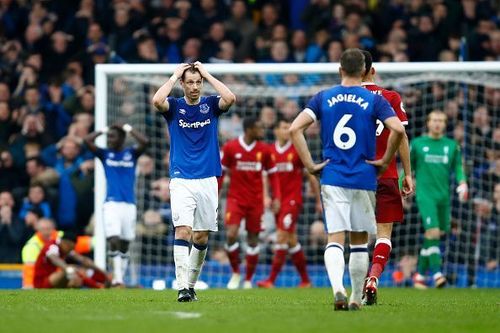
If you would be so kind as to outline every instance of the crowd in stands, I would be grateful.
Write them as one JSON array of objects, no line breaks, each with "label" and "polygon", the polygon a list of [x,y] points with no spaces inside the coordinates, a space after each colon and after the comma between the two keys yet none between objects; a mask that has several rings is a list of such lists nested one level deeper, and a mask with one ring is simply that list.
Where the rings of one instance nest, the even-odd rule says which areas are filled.
[{"label": "crowd in stands", "polygon": [[[76,230],[79,234],[87,233],[93,212],[93,185],[94,161],[81,139],[94,129],[94,65],[101,63],[174,63],[200,61],[210,63],[253,62],[268,63],[297,62],[337,62],[344,49],[357,47],[371,51],[376,61],[388,62],[423,61],[457,61],[461,53],[461,41],[465,36],[467,60],[485,61],[500,60],[500,6],[497,1],[475,0],[268,0],[198,0],[79,0],[0,0],[0,262],[21,262],[21,247],[36,233],[38,221],[47,218],[53,219],[58,230]],[[500,130],[491,117],[500,113],[500,89],[482,92],[489,108],[472,105],[469,130],[459,111],[460,96],[445,97],[441,86],[437,84],[431,88],[429,108],[411,116],[417,135],[423,131],[422,115],[434,108],[444,109],[449,116],[449,135],[463,143],[469,139],[482,148],[480,162],[469,165],[477,182],[472,184],[477,200],[471,202],[475,215],[489,219],[500,210]],[[168,216],[168,183],[162,178],[153,183],[151,194],[164,206],[145,215],[137,232],[147,235],[167,232],[158,222]],[[287,116],[295,116],[302,106],[293,101],[275,102],[261,107],[261,119],[270,129],[277,111]],[[322,253],[321,230],[316,220],[311,227],[311,242]],[[402,93],[409,110],[422,100],[414,91]],[[151,183],[147,171],[154,162],[146,155],[138,162],[146,181]],[[221,124],[221,130],[236,136],[238,118]],[[463,136],[472,128],[474,136]]]}]

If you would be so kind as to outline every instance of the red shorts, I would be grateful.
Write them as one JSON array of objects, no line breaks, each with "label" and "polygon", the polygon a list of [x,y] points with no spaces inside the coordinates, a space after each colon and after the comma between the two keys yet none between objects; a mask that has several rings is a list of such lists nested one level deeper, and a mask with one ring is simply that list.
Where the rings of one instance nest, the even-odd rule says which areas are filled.
[{"label": "red shorts", "polygon": [[53,288],[49,280],[49,276],[47,276],[45,277],[35,278],[34,281],[34,288],[40,289],[41,288],[45,289],[49,288]]},{"label": "red shorts", "polygon": [[291,205],[287,204],[282,206],[279,212],[276,217],[276,223],[277,229],[291,233],[295,233],[299,215],[301,210],[301,205]]},{"label": "red shorts", "polygon": [[399,223],[403,222],[403,210],[402,199],[399,188],[398,180],[389,178],[378,179],[378,185],[376,193],[376,223],[392,223],[394,222]]},{"label": "red shorts", "polygon": [[258,233],[262,231],[262,227],[263,205],[259,207],[254,205],[243,205],[239,203],[236,199],[227,199],[227,204],[225,218],[225,225],[237,225],[239,226],[243,218],[245,218],[246,224],[246,231],[254,233]]}]

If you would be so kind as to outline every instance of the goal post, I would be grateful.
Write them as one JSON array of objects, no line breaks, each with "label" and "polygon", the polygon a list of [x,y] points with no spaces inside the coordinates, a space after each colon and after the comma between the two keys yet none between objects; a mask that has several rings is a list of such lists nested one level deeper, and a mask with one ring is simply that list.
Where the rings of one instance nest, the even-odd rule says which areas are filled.
[{"label": "goal post", "polygon": [[[424,132],[426,114],[433,109],[441,109],[454,117],[453,124],[448,130],[448,135],[462,138],[468,177],[473,196],[466,205],[457,204],[452,186],[452,232],[443,241],[444,271],[456,286],[474,285],[500,288],[500,268],[488,269],[487,262],[490,256],[498,261],[499,250],[492,248],[496,236],[488,234],[487,217],[478,228],[476,206],[493,200],[491,190],[494,185],[482,175],[490,170],[483,166],[491,162],[486,154],[492,149],[494,154],[500,154],[491,142],[481,138],[475,133],[474,114],[480,107],[487,107],[493,132],[500,121],[500,62],[434,62],[430,63],[374,63],[380,86],[399,91],[409,114],[408,134],[411,139]],[[95,128],[99,129],[118,121],[127,121],[151,138],[152,144],[144,163],[152,163],[152,172],[143,174],[138,171],[137,191],[139,235],[132,246],[131,269],[127,279],[131,283],[151,287],[153,280],[165,280],[169,285],[173,279],[172,236],[171,223],[164,218],[168,215],[168,197],[162,182],[167,176],[168,133],[163,119],[152,110],[151,95],[174,71],[176,64],[100,64],[95,67],[96,87]],[[263,107],[289,115],[301,110],[313,94],[330,86],[340,83],[338,63],[240,64],[204,64],[208,71],[223,81],[237,95],[237,102],[219,124],[221,143],[241,133],[241,119],[246,116],[264,117]],[[395,226],[393,233],[393,254],[387,270],[380,281],[382,285],[399,285],[408,282],[408,271],[414,270],[416,257],[421,246],[422,226],[413,198],[405,204],[405,223]],[[308,268],[312,276],[314,285],[324,286],[328,284],[321,257],[322,250],[312,225],[322,218],[314,211],[314,205],[306,200],[297,232],[308,257]],[[208,260],[201,278],[212,287],[223,287],[229,277],[229,268],[223,253],[223,222],[219,219],[220,233],[211,235]],[[106,181],[101,163],[96,161],[95,180],[95,260],[99,266],[106,267],[106,254],[102,210],[105,195]],[[270,230],[265,232],[261,240],[265,245],[261,255],[256,280],[268,274],[272,254],[271,245],[274,239],[272,216],[267,212],[264,219]],[[276,283],[281,286],[292,286],[298,282],[291,265],[286,267]],[[307,136],[314,157],[320,157],[320,146],[318,134],[313,132]],[[209,84],[205,82],[204,93],[211,94],[216,93]],[[106,145],[105,135],[97,138],[97,146]],[[225,199],[223,194],[219,211],[224,213]],[[155,213],[163,216],[159,226]],[[178,84],[173,94],[181,94]],[[454,131],[463,130],[462,136]]]}]

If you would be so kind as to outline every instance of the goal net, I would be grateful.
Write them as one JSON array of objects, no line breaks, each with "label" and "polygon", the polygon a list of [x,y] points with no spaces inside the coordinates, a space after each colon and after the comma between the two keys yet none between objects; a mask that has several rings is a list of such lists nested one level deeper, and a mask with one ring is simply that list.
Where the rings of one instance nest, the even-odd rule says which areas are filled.
[{"label": "goal net", "polygon": [[[500,287],[499,248],[498,210],[500,206],[500,186],[498,182],[500,171],[500,131],[499,126],[500,104],[500,65],[496,63],[437,63],[374,64],[378,74],[377,83],[401,94],[409,120],[407,131],[410,140],[425,133],[425,117],[431,110],[444,110],[449,117],[447,135],[459,141],[462,147],[470,192],[469,201],[463,204],[458,202],[455,189],[454,175],[450,175],[452,229],[442,240],[443,266],[445,274],[453,286]],[[96,129],[118,122],[128,122],[151,139],[151,144],[147,153],[140,158],[137,171],[137,237],[131,249],[131,264],[127,279],[128,283],[151,287],[155,280],[164,281],[169,288],[175,276],[173,261],[173,232],[168,190],[169,138],[167,127],[162,117],[155,112],[150,102],[153,94],[174,70],[175,65],[98,65],[96,71]],[[273,142],[272,126],[279,112],[285,118],[293,119],[314,93],[340,82],[337,64],[207,64],[207,69],[225,83],[237,96],[237,103],[222,118],[219,125],[220,145],[242,134],[242,119],[248,116],[259,117],[265,126],[265,141]],[[413,197],[405,201],[405,222],[394,227],[392,257],[380,281],[381,286],[410,285],[423,239],[423,226]],[[304,204],[297,230],[299,240],[307,257],[308,269],[314,286],[329,286],[323,263],[325,236],[322,217],[315,209],[315,203],[309,187],[304,180]],[[208,256],[201,277],[210,287],[225,287],[230,275],[230,267],[224,249],[225,239],[223,221],[219,218],[219,232],[210,236]],[[273,216],[268,210],[264,217],[266,229],[261,236],[259,265],[253,282],[268,277],[273,254],[273,244],[276,238]],[[100,163],[96,165],[96,259],[100,265],[105,266],[105,245],[103,232],[101,207],[105,189],[105,180]],[[299,276],[289,261],[276,281],[277,286],[293,287],[299,283]],[[307,131],[307,140],[315,160],[321,159],[321,146],[318,127],[314,126]],[[225,211],[225,189],[219,206],[220,218]],[[205,82],[204,94],[215,94],[213,88]],[[181,96],[182,92],[178,84],[172,94]],[[98,144],[105,145],[105,136],[100,136]]]}]

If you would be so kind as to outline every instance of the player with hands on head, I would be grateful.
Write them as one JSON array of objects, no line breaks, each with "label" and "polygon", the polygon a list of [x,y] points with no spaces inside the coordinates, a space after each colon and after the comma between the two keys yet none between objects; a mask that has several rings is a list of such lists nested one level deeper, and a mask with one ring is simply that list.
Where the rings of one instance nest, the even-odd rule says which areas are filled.
[{"label": "player with hands on head", "polygon": [[[325,251],[325,264],[333,290],[335,310],[360,310],[364,282],[368,268],[369,261],[367,243],[369,234],[376,234],[375,212],[375,193],[377,186],[377,173],[382,173],[388,166],[398,148],[404,133],[404,128],[391,106],[383,97],[372,93],[360,86],[365,70],[365,61],[363,53],[358,49],[348,49],[342,53],[340,65],[341,84],[322,91],[313,96],[302,112],[296,117],[290,129],[293,143],[304,165],[310,173],[320,174],[321,191],[328,241]],[[317,164],[313,161],[303,132],[315,121],[320,121],[321,138],[323,149],[323,162]],[[375,158],[376,119],[383,121],[385,126],[391,130],[386,151],[382,158],[375,160],[365,160]],[[352,288],[349,304],[343,282],[345,264],[344,257],[345,232],[350,232],[349,272]]]},{"label": "player with hands on head", "polygon": [[[93,132],[86,136],[84,140],[88,148],[102,163],[106,177],[106,196],[103,208],[103,215],[105,230],[108,246],[108,256],[112,265],[113,281],[113,287],[124,287],[124,277],[127,269],[129,258],[129,244],[135,237],[135,228],[137,212],[135,197],[135,182],[136,176],[135,171],[138,158],[146,150],[149,140],[129,124],[115,124],[101,130]],[[94,140],[102,134],[106,134],[108,148],[100,148],[95,145]],[[136,146],[125,147],[125,141],[128,133],[138,142]]]},{"label": "player with hands on head", "polygon": [[[217,177],[222,175],[218,135],[218,121],[221,114],[227,112],[236,99],[231,90],[207,71],[203,64],[197,62],[193,64],[180,64],[168,80],[158,89],[151,102],[167,122],[170,135],[170,186],[172,217],[175,230],[174,249],[174,258],[179,302],[188,302],[198,300],[194,288],[206,256],[209,233],[217,231],[218,191]],[[201,96],[204,80],[211,84],[219,95]],[[179,79],[184,96],[179,98],[169,97],[174,86]]]}]

